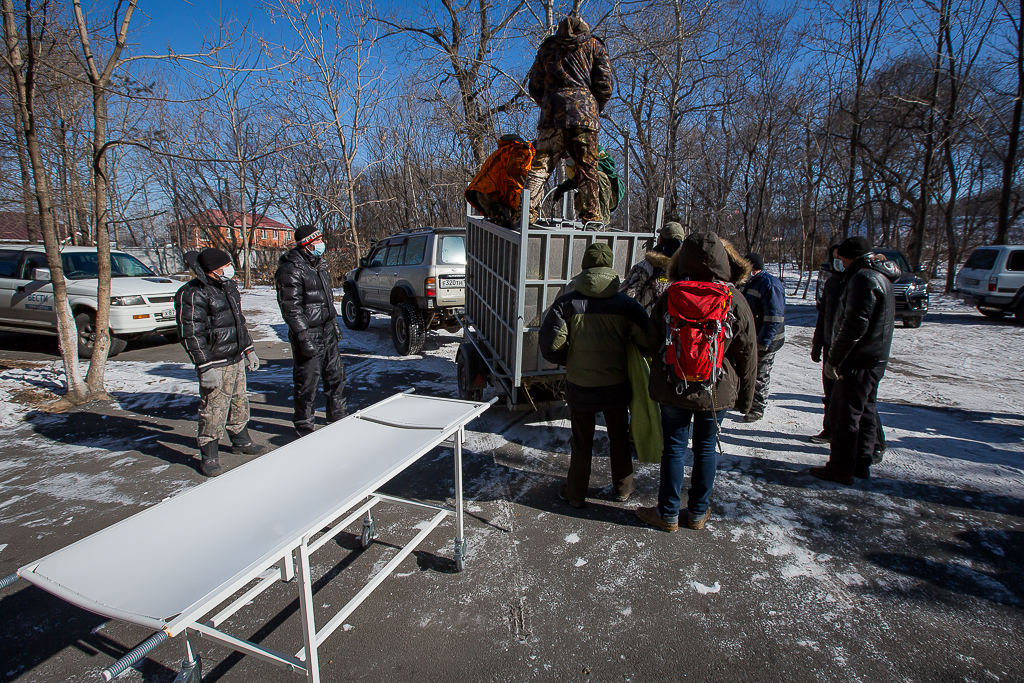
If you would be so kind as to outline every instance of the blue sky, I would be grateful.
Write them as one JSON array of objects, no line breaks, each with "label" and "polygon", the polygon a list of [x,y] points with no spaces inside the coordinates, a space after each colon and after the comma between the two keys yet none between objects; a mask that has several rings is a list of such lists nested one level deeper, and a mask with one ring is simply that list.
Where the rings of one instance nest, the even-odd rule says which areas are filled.
[{"label": "blue sky", "polygon": [[282,28],[270,22],[265,11],[257,0],[141,0],[132,21],[131,40],[140,44],[135,50],[142,54],[165,54],[168,46],[175,52],[181,54],[198,51],[204,35],[211,35],[223,18],[233,17],[243,24],[249,22],[250,27],[273,39]]}]

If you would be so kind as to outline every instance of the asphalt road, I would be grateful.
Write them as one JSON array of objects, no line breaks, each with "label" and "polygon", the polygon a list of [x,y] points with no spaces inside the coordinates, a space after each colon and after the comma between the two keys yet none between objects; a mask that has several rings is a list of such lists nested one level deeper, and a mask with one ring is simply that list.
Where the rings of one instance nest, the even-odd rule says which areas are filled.
[{"label": "asphalt road", "polygon": [[[606,499],[607,459],[596,457],[591,503],[580,511],[555,499],[568,462],[564,410],[517,414],[496,406],[473,425],[465,472],[471,556],[465,573],[454,572],[450,527],[443,526],[347,620],[352,629],[334,633],[321,650],[323,681],[474,681],[1024,681],[1024,501],[1017,497],[956,490],[935,485],[875,480],[849,488],[817,483],[765,450],[721,459],[713,521],[706,531],[666,534],[638,525],[631,509],[656,500],[657,468],[639,466],[637,498],[623,505]],[[195,402],[133,403],[86,406],[63,416],[33,415],[0,444],[0,511],[4,516],[0,571],[3,575],[202,481],[193,458]],[[0,592],[0,681],[90,681],[149,632],[84,612],[22,582]],[[315,598],[321,624],[412,536],[421,517],[398,508],[381,507],[375,544],[362,551],[356,526],[314,556]],[[346,357],[351,408],[362,408],[410,385],[455,388],[444,359],[403,360],[353,352]],[[263,443],[279,445],[290,442],[290,360],[286,344],[260,344],[267,372],[251,376],[253,425]],[[288,653],[300,647],[296,586],[288,583],[263,594],[224,627],[230,632]],[[451,501],[451,452],[438,450],[386,486],[388,492],[438,502]],[[269,665],[202,642],[205,682],[302,680]],[[56,359],[55,344],[0,333],[0,364]],[[173,682],[182,652],[173,642],[158,649],[124,680]],[[112,361],[188,362],[179,346],[152,341],[134,345]],[[758,438],[753,431],[728,436],[726,449]],[[194,572],[204,572],[203,557],[194,558]],[[226,455],[229,468],[247,459]]]}]

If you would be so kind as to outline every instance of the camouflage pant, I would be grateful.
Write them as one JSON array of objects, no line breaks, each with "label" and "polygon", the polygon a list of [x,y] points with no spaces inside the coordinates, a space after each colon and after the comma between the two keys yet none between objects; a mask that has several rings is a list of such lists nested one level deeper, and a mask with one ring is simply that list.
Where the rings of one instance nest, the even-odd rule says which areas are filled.
[{"label": "camouflage pant", "polygon": [[576,175],[579,219],[583,221],[602,221],[599,195],[600,185],[598,167],[598,132],[580,129],[539,129],[535,145],[536,151],[527,180],[527,185],[531,195],[530,209],[532,223],[538,217],[545,183],[560,160],[567,156],[573,159],[577,167]]},{"label": "camouflage pant", "polygon": [[249,406],[247,395],[245,363],[240,361],[232,365],[211,368],[203,372],[220,374],[219,386],[215,389],[207,388],[200,385],[200,402],[198,421],[198,443],[200,448],[207,443],[219,441],[225,428],[231,436],[244,429],[249,419]]},{"label": "camouflage pant", "polygon": [[770,375],[778,348],[767,352],[758,354],[757,367],[757,371],[754,395],[750,414],[763,415],[766,407],[769,393]]}]

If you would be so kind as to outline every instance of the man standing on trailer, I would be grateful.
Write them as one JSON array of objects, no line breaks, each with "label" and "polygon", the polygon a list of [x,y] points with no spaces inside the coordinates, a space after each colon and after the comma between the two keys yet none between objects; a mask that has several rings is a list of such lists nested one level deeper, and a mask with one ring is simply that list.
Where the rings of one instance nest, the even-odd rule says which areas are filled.
[{"label": "man standing on trailer", "polygon": [[556,33],[541,44],[529,75],[529,95],[541,108],[535,145],[536,151],[527,182],[531,197],[530,220],[534,223],[538,217],[545,183],[559,161],[566,156],[572,158],[577,167],[577,184],[581,206],[578,218],[584,222],[602,220],[599,197],[598,154],[599,116],[613,93],[613,77],[604,43],[590,33],[590,28],[578,14],[571,14],[559,23]]},{"label": "man standing on trailer", "polygon": [[200,253],[191,252],[186,255],[186,261],[197,277],[178,290],[175,296],[177,330],[180,341],[196,368],[199,380],[200,399],[197,441],[201,459],[200,471],[207,477],[217,476],[222,470],[219,460],[219,444],[223,431],[227,431],[235,454],[258,455],[267,449],[254,443],[248,432],[249,409],[246,384],[246,369],[256,371],[260,365],[242,313],[239,290],[234,280],[234,269],[229,255],[220,249],[206,249]]},{"label": "man standing on trailer", "polygon": [[327,422],[332,423],[343,418],[348,413],[344,396],[345,372],[338,348],[341,332],[337,322],[337,310],[334,303],[332,282],[325,256],[325,246],[320,228],[304,224],[295,230],[296,246],[280,258],[275,280],[278,301],[283,317],[289,328],[288,336],[294,361],[293,374],[293,423],[300,438],[314,431],[316,395],[321,379],[327,400]]},{"label": "man standing on trailer", "polygon": [[613,495],[620,502],[627,500],[634,490],[632,461],[629,440],[628,406],[632,395],[627,369],[627,344],[635,343],[642,351],[646,350],[649,316],[637,301],[618,291],[619,277],[614,269],[611,249],[606,244],[593,244],[585,252],[582,262],[583,271],[575,278],[575,290],[558,297],[545,315],[539,334],[540,351],[546,360],[566,367],[566,400],[570,409],[571,431],[571,455],[567,481],[557,495],[576,509],[584,507],[590,479],[597,412],[603,413],[608,432]]}]

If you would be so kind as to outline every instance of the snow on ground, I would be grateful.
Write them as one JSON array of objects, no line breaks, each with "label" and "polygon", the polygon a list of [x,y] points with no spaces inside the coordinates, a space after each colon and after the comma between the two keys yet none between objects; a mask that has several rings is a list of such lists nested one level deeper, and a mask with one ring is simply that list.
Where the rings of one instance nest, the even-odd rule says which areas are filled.
[{"label": "snow on ground", "polygon": [[[771,642],[769,650],[821,652],[841,680],[872,679],[872,662],[882,660],[884,671],[896,670],[885,652],[893,633],[942,633],[944,652],[967,652],[1003,638],[1008,653],[1019,652],[1019,636],[997,630],[1012,620],[999,607],[1022,604],[999,555],[1009,546],[1024,485],[1024,409],[1021,328],[990,320],[952,300],[932,295],[933,310],[920,329],[895,329],[893,360],[878,393],[890,451],[868,482],[846,489],[811,479],[802,470],[826,461],[828,449],[805,441],[821,429],[820,368],[808,357],[815,316],[812,281],[808,299],[789,297],[786,343],[776,360],[766,418],[748,425],[732,414],[725,421],[712,518],[705,533],[669,537],[635,525],[630,509],[656,502],[658,465],[637,464],[637,496],[621,509],[597,497],[580,514],[556,502],[555,493],[568,465],[569,424],[564,407],[516,414],[496,407],[470,426],[466,447],[467,536],[476,573],[458,580],[442,572],[398,572],[391,581],[416,583],[417,608],[385,605],[377,616],[413,639],[424,632],[458,633],[471,623],[488,653],[526,652],[518,664],[542,679],[568,675],[551,652],[604,652],[633,632],[675,628],[652,614],[652,605],[668,606],[676,622],[714,634],[712,651],[738,658]],[[102,504],[153,503],[150,493],[126,494],[140,466],[162,477],[136,439],[164,437],[156,431],[119,444],[104,435],[83,446],[60,441],[60,416],[25,416],[31,407],[17,402],[26,391],[51,389],[62,381],[60,363],[7,363],[0,372],[0,424],[18,452],[41,451],[62,469],[0,501],[0,522],[26,527],[66,524]],[[421,355],[402,358],[392,348],[388,318],[375,315],[366,331],[342,330],[350,405],[357,408],[412,385],[420,393],[452,396],[456,394],[454,358],[462,335],[431,332]],[[194,370],[186,364],[114,360],[108,364],[108,388],[123,410],[148,415],[168,406],[190,411],[197,392]],[[271,287],[245,291],[242,302],[255,340],[279,342],[287,338]],[[450,450],[428,457],[409,486],[450,503]],[[278,363],[251,376],[253,392],[291,387],[289,365]],[[408,516],[382,513],[376,525],[379,538],[401,538],[412,524]],[[599,434],[591,492],[608,485],[606,439]],[[967,606],[948,597],[920,599],[922,588],[935,574],[945,577],[939,588],[970,597]],[[968,678],[983,680],[985,671],[1006,677],[1007,659],[985,656]],[[110,461],[109,474],[73,475],[76,458]],[[974,557],[963,550],[952,566],[938,553],[972,543],[997,549]],[[27,454],[0,462],[4,484],[30,463]],[[423,550],[450,558],[450,535],[430,536]],[[390,558],[384,554],[352,568],[357,578],[369,575]],[[629,653],[648,662],[672,658],[671,654],[654,647]],[[58,502],[43,510],[23,499],[40,493]],[[328,556],[314,567],[315,578],[333,570]],[[353,622],[355,637],[372,627],[366,618]],[[1002,514],[1008,522],[978,524]],[[195,484],[182,477],[171,489]],[[860,542],[869,533],[869,558]],[[735,612],[723,621],[724,605]],[[287,413],[272,418],[287,424]]]}]

